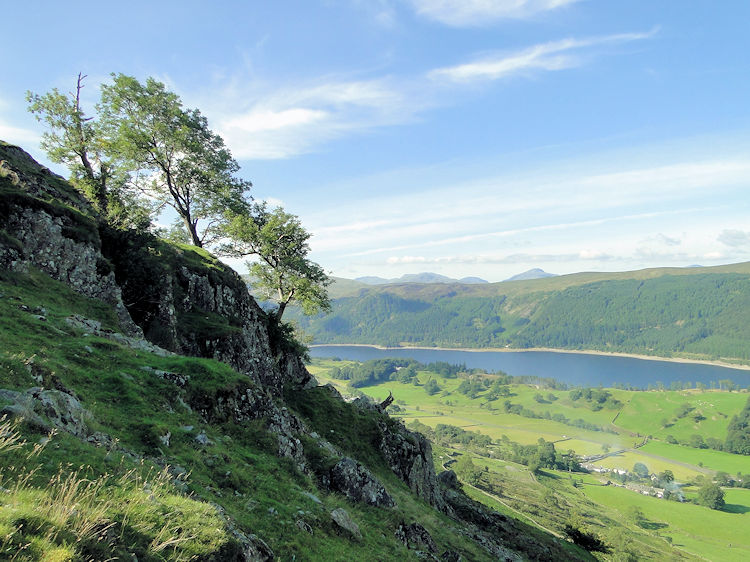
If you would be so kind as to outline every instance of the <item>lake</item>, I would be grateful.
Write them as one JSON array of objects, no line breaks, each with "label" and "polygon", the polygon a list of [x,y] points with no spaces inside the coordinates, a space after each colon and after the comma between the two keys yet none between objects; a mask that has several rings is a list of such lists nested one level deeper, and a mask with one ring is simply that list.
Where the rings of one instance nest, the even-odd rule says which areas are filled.
[{"label": "lake", "polygon": [[410,358],[423,363],[442,361],[453,364],[464,364],[470,368],[479,368],[490,372],[503,371],[513,376],[527,375],[553,378],[572,385],[613,387],[618,384],[646,389],[650,384],[656,386],[661,382],[668,388],[672,382],[701,382],[708,388],[716,387],[718,381],[729,379],[742,388],[750,387],[750,371],[705,364],[688,363],[575,353],[566,353],[539,351],[508,352],[486,351],[463,351],[439,349],[412,349],[408,348],[386,349],[364,346],[331,345],[327,346],[310,346],[310,357],[333,357],[361,361],[391,357]]}]

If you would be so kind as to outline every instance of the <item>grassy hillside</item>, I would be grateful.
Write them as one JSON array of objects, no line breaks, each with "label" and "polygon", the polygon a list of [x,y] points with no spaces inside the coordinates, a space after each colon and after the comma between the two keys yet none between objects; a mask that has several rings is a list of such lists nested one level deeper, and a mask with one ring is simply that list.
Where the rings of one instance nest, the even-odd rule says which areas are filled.
[{"label": "grassy hillside", "polygon": [[[311,368],[319,380],[335,384],[344,392],[362,392],[380,401],[392,393],[395,399],[395,415],[433,435],[436,467],[457,467],[456,460],[469,455],[479,472],[460,475],[471,495],[506,514],[524,517],[528,523],[558,533],[572,521],[599,537],[617,552],[610,554],[614,559],[661,560],[697,557],[712,560],[744,560],[750,553],[750,542],[744,530],[750,520],[750,489],[726,487],[726,506],[718,512],[699,505],[665,500],[604,483],[615,479],[612,474],[585,474],[546,469],[537,474],[512,459],[513,441],[526,447],[536,445],[540,438],[553,443],[560,454],[570,450],[582,456],[611,454],[592,463],[597,467],[632,471],[636,463],[643,463],[653,475],[670,470],[688,498],[695,497],[699,482],[725,472],[741,484],[750,480],[750,457],[667,442],[674,439],[688,443],[693,435],[725,440],[730,419],[743,409],[749,395],[745,392],[593,389],[610,394],[600,409],[597,401],[576,396],[576,389],[546,388],[515,382],[506,385],[502,395],[493,395],[493,376],[447,376],[421,366],[414,382],[403,382],[403,367],[393,379],[352,389],[347,381],[330,377],[352,362],[316,358]],[[505,401],[542,415],[539,419],[505,410]],[[466,380],[487,380],[489,384],[467,389]],[[458,430],[439,429],[441,425],[454,426],[468,433],[454,437]],[[569,424],[578,420],[596,426],[596,430]],[[429,380],[435,381],[440,390],[431,394]],[[567,419],[568,424],[554,420],[556,414]],[[653,437],[642,446],[645,435]],[[486,441],[471,435],[486,436]]]},{"label": "grassy hillside", "polygon": [[[140,352],[109,338],[95,336],[65,321],[75,314],[100,322],[105,329],[118,330],[114,314],[104,303],[76,295],[64,285],[36,271],[27,275],[0,271],[0,388],[22,391],[30,387],[60,388],[76,396],[92,416],[86,420],[91,439],[82,440],[62,431],[47,440],[44,421],[0,428],[0,484],[4,489],[0,514],[0,558],[17,553],[16,560],[130,559],[132,553],[140,560],[232,560],[239,545],[225,523],[223,513],[230,515],[242,531],[260,536],[280,559],[361,560],[418,559],[393,536],[397,520],[419,520],[443,549],[454,548],[470,559],[485,559],[487,554],[452,530],[456,524],[417,500],[403,483],[381,464],[373,468],[400,506],[386,513],[381,509],[348,502],[342,495],[321,491],[314,479],[299,472],[289,460],[277,458],[276,436],[267,432],[262,420],[239,424],[208,424],[188,405],[191,395],[211,395],[249,380],[217,361]],[[362,542],[347,537],[331,522],[330,510],[343,506],[362,529]],[[183,390],[153,372],[179,373],[190,378]],[[350,428],[344,425],[336,429],[345,437]],[[377,455],[364,444],[364,454]],[[302,531],[301,520],[312,530]],[[0,409],[9,402],[0,397]]]},{"label": "grassy hillside", "polygon": [[541,347],[611,351],[663,356],[676,356],[750,363],[750,348],[745,334],[750,333],[750,263],[706,268],[667,268],[608,274],[586,273],[534,280],[478,285],[391,285],[368,288],[342,283],[335,294],[332,315],[309,318],[297,314],[296,321],[318,343],[365,343],[391,346],[408,345],[479,348],[520,348]]}]

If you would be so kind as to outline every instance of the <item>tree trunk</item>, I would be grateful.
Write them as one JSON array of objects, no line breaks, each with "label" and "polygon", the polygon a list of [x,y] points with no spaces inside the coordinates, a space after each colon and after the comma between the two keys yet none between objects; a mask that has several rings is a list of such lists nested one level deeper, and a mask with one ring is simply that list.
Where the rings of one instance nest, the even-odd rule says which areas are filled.
[{"label": "tree trunk", "polygon": [[203,244],[201,239],[198,235],[196,225],[191,219],[189,215],[183,215],[182,218],[186,228],[189,234],[191,239],[191,243],[195,246],[202,248]]}]

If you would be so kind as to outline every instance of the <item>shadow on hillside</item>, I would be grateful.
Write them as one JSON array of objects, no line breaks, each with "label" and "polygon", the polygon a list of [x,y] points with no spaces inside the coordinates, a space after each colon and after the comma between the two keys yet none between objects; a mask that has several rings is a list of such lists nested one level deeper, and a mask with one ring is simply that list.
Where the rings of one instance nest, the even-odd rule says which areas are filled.
[{"label": "shadow on hillside", "polygon": [[642,520],[638,522],[638,526],[644,529],[653,531],[656,530],[660,530],[668,527],[668,524],[662,523],[646,520]]},{"label": "shadow on hillside", "polygon": [[721,510],[721,511],[729,513],[738,514],[744,514],[750,512],[750,507],[744,505],[736,504],[725,504]]}]

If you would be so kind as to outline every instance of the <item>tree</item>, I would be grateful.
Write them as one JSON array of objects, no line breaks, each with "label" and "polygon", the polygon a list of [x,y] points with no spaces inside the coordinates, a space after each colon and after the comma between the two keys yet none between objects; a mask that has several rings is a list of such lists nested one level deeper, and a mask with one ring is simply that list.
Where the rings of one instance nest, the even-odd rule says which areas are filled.
[{"label": "tree", "polygon": [[649,471],[646,465],[640,462],[636,462],[634,465],[633,472],[640,478],[647,478],[649,475]]},{"label": "tree", "polygon": [[167,90],[164,84],[149,77],[144,85],[134,77],[118,74],[113,76],[113,83],[102,85],[102,100],[100,106],[102,132],[113,150],[122,155],[133,173],[130,179],[133,187],[156,203],[158,212],[169,206],[177,213],[193,245],[200,247],[217,241],[221,237],[225,211],[242,212],[248,205],[243,194],[252,184],[233,177],[239,167],[221,138],[209,129],[206,118],[196,109],[185,109],[178,95]]},{"label": "tree", "polygon": [[665,485],[666,485],[673,482],[674,480],[674,475],[672,471],[670,470],[666,470],[658,474],[658,480]]},{"label": "tree", "polygon": [[258,261],[248,264],[253,287],[263,298],[274,300],[278,306],[275,316],[280,321],[287,305],[295,300],[307,315],[330,310],[330,303],[327,293],[327,287],[332,282],[321,267],[307,258],[310,249],[308,243],[310,235],[302,226],[300,220],[294,215],[287,213],[280,207],[269,211],[264,203],[255,205],[252,214],[248,212],[231,214],[225,230],[232,241],[222,247],[221,252],[227,255],[237,257],[256,256]]},{"label": "tree", "polygon": [[476,485],[479,483],[481,475],[481,470],[479,470],[473,462],[470,454],[464,453],[458,460],[455,465],[455,472],[463,479],[472,485]]},{"label": "tree", "polygon": [[436,380],[431,378],[427,382],[424,386],[424,390],[426,391],[428,395],[433,395],[439,392],[441,389]]},{"label": "tree", "polygon": [[105,141],[101,121],[86,115],[81,104],[81,94],[86,76],[79,73],[76,83],[75,92],[65,96],[56,89],[42,95],[27,91],[28,110],[41,122],[45,123],[50,129],[42,135],[41,147],[53,162],[64,164],[71,172],[70,180],[89,200],[100,214],[115,226],[131,226],[144,228],[149,224],[148,210],[130,195],[125,189],[128,172],[122,161]]},{"label": "tree", "polygon": [[698,492],[698,496],[697,500],[698,504],[717,510],[721,509],[725,505],[724,496],[724,492],[718,484],[708,481],[702,486]]}]

